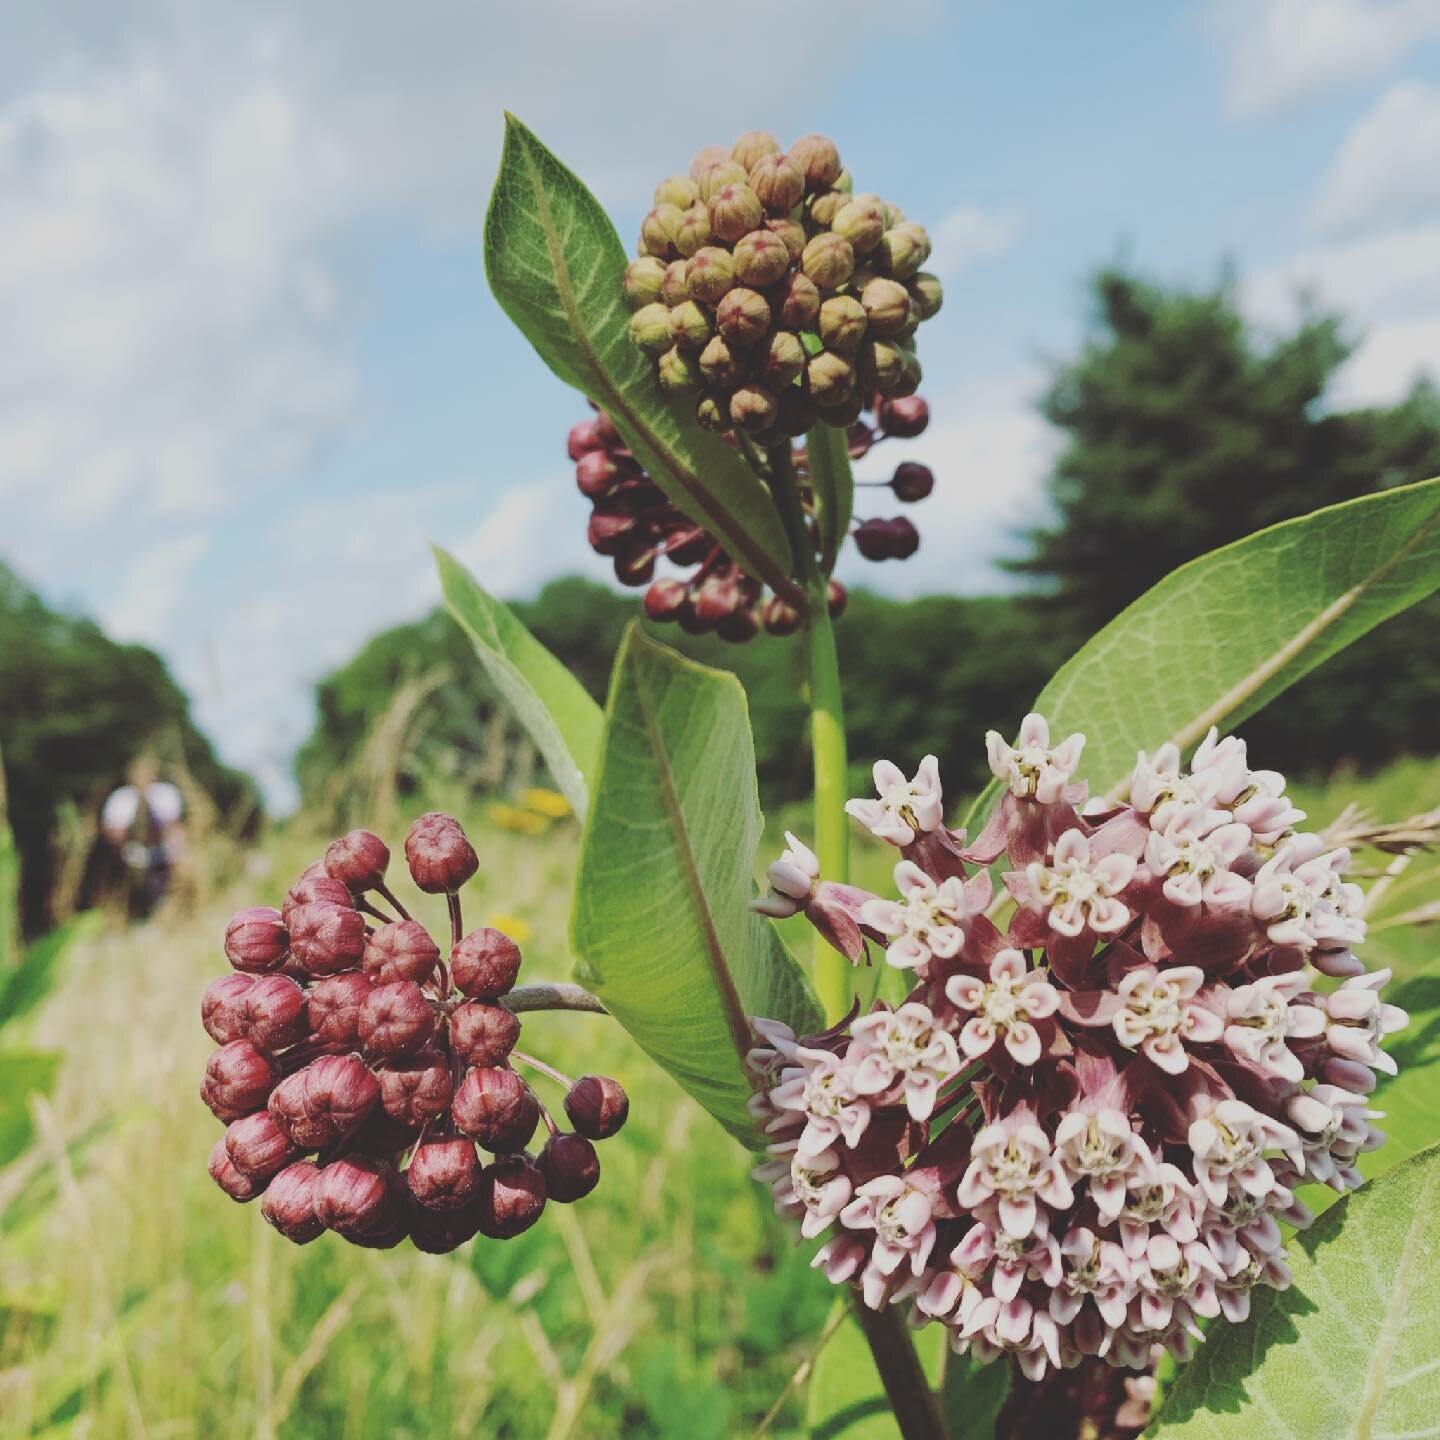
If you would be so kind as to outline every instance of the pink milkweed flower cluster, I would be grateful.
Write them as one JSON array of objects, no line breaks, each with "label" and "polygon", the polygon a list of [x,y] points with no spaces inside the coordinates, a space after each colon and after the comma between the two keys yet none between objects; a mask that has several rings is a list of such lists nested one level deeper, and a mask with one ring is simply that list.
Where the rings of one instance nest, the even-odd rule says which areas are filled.
[{"label": "pink milkweed flower cluster", "polygon": [[[1185,1358],[1205,1319],[1243,1320],[1255,1285],[1288,1286],[1283,1226],[1302,1227],[1311,1217],[1296,1189],[1315,1182],[1343,1192],[1361,1183],[1357,1157],[1384,1141],[1367,1098],[1394,1062],[1381,1045],[1408,1017],[1381,997],[1388,971],[1366,972],[1352,950],[1365,936],[1362,892],[1343,879],[1349,856],[1306,831],[1278,773],[1249,768],[1244,742],[1210,733],[1185,768],[1174,744],[1138,757],[1125,802],[1094,801],[1076,777],[1085,739],[1077,734],[1053,744],[1044,718],[1028,715],[1014,744],[991,732],[987,755],[1004,794],[976,840],[944,827],[939,765],[927,756],[912,779],[889,761],[875,766],[876,797],[850,801],[847,811],[898,853],[891,899],[823,880],[815,855],[793,834],[758,908],[776,917],[802,913],[855,964],[875,945],[914,985],[900,1005],[879,1001],[821,1034],[799,1037],[778,1021],[756,1018],[751,1110],[766,1137],[769,1158],[756,1172],[807,1238],[825,1237],[813,1264],[875,1308],[902,1303],[915,1324],[945,1324],[954,1349],[987,1360],[1010,1353],[1031,1380],[1089,1357],[1144,1370],[1162,1346]],[[1001,893],[989,876],[1004,856]]]}]

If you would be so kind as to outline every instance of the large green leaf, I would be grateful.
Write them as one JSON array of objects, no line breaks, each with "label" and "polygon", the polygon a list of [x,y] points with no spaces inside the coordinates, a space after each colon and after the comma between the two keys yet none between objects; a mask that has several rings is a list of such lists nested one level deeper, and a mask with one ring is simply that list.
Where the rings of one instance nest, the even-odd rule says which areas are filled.
[{"label": "large green leaf", "polygon": [[1294,1284],[1288,1291],[1256,1290],[1249,1320],[1240,1326],[1215,1324],[1196,1357],[1184,1368],[1161,1409],[1157,1433],[1165,1440],[1379,1440],[1383,1437],[1435,1436],[1440,1365],[1435,1347],[1440,1311],[1440,1152],[1431,1148],[1336,1204],[1292,1247]]},{"label": "large green leaf", "polygon": [[822,544],[822,566],[827,574],[833,569],[837,553],[847,534],[852,513],[854,484],[846,430],[818,422],[806,435],[806,449]]},{"label": "large green leaf", "polygon": [[607,708],[605,737],[582,845],[572,929],[582,977],[645,1050],[736,1137],[753,1146],[759,1139],[745,1107],[750,1090],[739,1061],[749,1042],[749,1016],[777,1017],[801,1032],[819,1027],[819,1011],[806,979],[770,922],[752,912],[752,864],[762,829],[745,692],[734,676],[690,662],[631,627],[617,655]]},{"label": "large green leaf", "polygon": [[756,474],[720,439],[701,430],[686,402],[668,399],[656,383],[651,364],[630,341],[622,281],[627,255],[608,217],[586,187],[519,121],[508,114],[502,160],[485,227],[486,270],[498,302],[557,376],[603,407],[655,482],[683,512],[715,534],[750,573],[793,598],[804,596],[793,583],[789,548],[772,498]]},{"label": "large green leaf", "polygon": [[30,1096],[37,1093],[48,1093],[57,1077],[61,1057],[58,1052],[12,1049],[0,1051],[0,1168],[10,1164],[27,1148],[34,1134],[29,1107]]},{"label": "large green leaf", "polygon": [[[1267,529],[1182,566],[1143,595],[1081,648],[1048,683],[1032,707],[1046,716],[1058,736],[1080,729],[1088,738],[1082,769],[1094,793],[1113,793],[1130,775],[1138,749],[1153,750],[1168,739],[1188,751],[1212,725],[1230,729],[1344,646],[1440,587],[1440,480],[1432,480],[1349,501]],[[999,792],[993,783],[970,810],[970,824],[987,812]]]},{"label": "large green leaf", "polygon": [[435,554],[447,608],[470,637],[486,671],[544,757],[556,783],[579,817],[584,818],[588,802],[588,787],[599,750],[603,723],[601,709],[563,664],[534,638],[505,605],[489,595],[451,555],[436,547]]}]

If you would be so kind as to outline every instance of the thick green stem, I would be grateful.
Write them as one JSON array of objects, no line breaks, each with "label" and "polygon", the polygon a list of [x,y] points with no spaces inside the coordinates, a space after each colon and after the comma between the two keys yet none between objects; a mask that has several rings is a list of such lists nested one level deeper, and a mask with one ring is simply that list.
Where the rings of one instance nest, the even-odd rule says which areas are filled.
[{"label": "thick green stem", "polygon": [[[848,780],[842,692],[834,633],[828,611],[827,580],[817,561],[804,516],[788,443],[767,450],[769,477],[807,595],[806,634],[808,648],[814,802],[814,843],[823,878],[842,884],[848,881],[848,820],[843,808],[847,796]],[[816,992],[829,1024],[841,1018],[849,1008],[851,996],[850,969],[845,959],[816,934],[813,971]]]},{"label": "thick green stem", "polygon": [[[768,479],[780,510],[806,596],[815,816],[814,840],[823,878],[838,883],[848,883],[849,829],[844,807],[848,789],[846,742],[838,655],[828,609],[828,578],[817,561],[795,478],[788,442],[767,450]],[[946,1440],[937,1404],[924,1375],[909,1331],[894,1308],[876,1312],[857,1304],[856,1311],[903,1440]],[[816,991],[829,1024],[843,1017],[851,1003],[851,972],[846,960],[816,935],[813,973]]]}]

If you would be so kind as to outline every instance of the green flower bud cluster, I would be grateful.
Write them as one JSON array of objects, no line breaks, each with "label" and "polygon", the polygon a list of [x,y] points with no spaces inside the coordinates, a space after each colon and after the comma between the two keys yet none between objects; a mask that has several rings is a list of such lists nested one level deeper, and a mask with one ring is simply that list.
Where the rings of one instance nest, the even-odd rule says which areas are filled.
[{"label": "green flower bud cluster", "polygon": [[819,421],[846,428],[878,400],[914,396],[922,376],[914,345],[917,327],[941,309],[940,279],[922,269],[931,251],[926,230],[877,194],[858,194],[833,142],[819,135],[807,135],[784,152],[773,135],[757,131],[742,136],[730,149],[709,146],[697,155],[688,174],[663,180],[641,225],[639,252],[623,277],[632,339],[654,362],[658,381],[668,394],[692,396],[700,424],[720,433],[744,429],[762,445],[803,434]]}]

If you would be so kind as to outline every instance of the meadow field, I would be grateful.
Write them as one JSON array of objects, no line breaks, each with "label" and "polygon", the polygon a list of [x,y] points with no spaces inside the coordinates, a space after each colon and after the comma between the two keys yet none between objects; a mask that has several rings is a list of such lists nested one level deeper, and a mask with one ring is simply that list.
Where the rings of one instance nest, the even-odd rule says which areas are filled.
[{"label": "meadow field", "polygon": [[[329,1236],[299,1250],[217,1190],[204,1170],[217,1125],[196,1094],[210,1044],[197,1019],[203,986],[226,968],[219,943],[226,917],[239,905],[275,901],[325,839],[299,820],[269,835],[225,889],[134,928],[102,923],[67,955],[57,986],[28,1023],[26,1041],[64,1054],[54,1097],[37,1105],[37,1145],[0,1178],[0,1434],[6,1437],[262,1437],[266,1440],[398,1440],[439,1435],[534,1440],[619,1436],[714,1440],[753,1434],[824,1327],[834,1292],[808,1269],[808,1253],[771,1214],[767,1193],[746,1179],[751,1160],[603,1017],[547,1013],[526,1018],[568,1068],[614,1073],[633,1096],[630,1125],[604,1148],[602,1187],[582,1206],[550,1206],[538,1227],[510,1243],[478,1241],[449,1257],[358,1250]],[[528,980],[567,976],[566,916],[578,834],[572,821],[536,837],[499,829],[467,816],[482,861],[469,920],[521,921]],[[1369,779],[1338,777],[1325,788],[1295,786],[1318,825],[1358,802],[1374,819],[1397,820],[1440,804],[1440,768],[1404,761]],[[1436,928],[1389,924],[1433,895],[1434,859],[1422,857],[1390,883],[1375,925],[1375,950],[1410,974],[1433,954]],[[856,880],[881,888],[887,855],[862,845]],[[768,1433],[801,1434],[803,1396],[782,1403]],[[891,1420],[877,1417],[865,1435],[893,1435]]]}]

